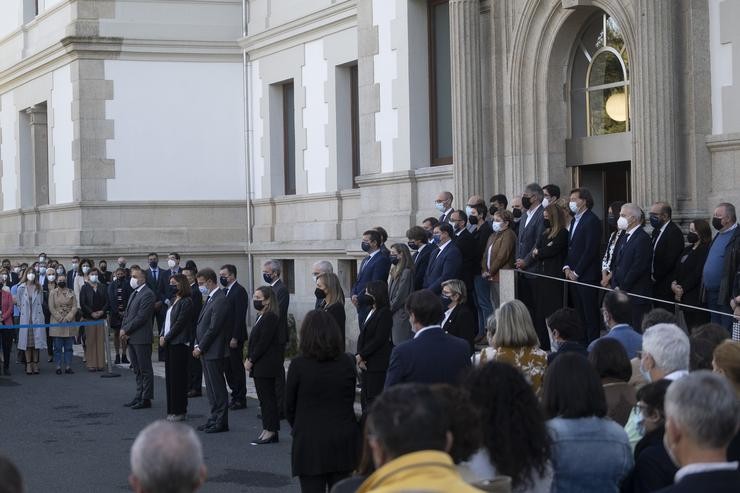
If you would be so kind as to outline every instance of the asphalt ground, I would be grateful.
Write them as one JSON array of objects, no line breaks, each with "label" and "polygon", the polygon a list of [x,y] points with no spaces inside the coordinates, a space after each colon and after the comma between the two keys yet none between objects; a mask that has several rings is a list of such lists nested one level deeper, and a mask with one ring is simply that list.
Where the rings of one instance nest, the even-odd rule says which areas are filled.
[{"label": "asphalt ground", "polygon": [[[15,364],[15,352],[10,367],[13,375],[0,377],[0,453],[10,458],[20,468],[28,492],[112,492],[129,490],[128,477],[130,471],[129,452],[137,433],[148,424],[166,416],[164,378],[155,375],[153,405],[151,409],[132,410],[123,406],[135,394],[135,376],[123,365],[114,370],[122,375],[117,378],[101,378],[101,373],[89,373],[78,356],[73,359],[73,375],[55,375],[53,363],[47,363],[44,352],[39,375],[26,376],[24,365]],[[248,443],[261,432],[261,421],[257,419],[258,402],[250,396],[247,410],[229,411],[229,432],[214,434],[197,433],[203,444],[208,476],[202,492],[299,492],[298,479],[291,477],[290,464],[291,442],[288,423],[281,422],[280,443],[257,446]],[[209,414],[208,400],[204,397],[189,399],[187,425],[194,427],[205,422]],[[155,363],[155,374],[162,375],[162,363]]]}]

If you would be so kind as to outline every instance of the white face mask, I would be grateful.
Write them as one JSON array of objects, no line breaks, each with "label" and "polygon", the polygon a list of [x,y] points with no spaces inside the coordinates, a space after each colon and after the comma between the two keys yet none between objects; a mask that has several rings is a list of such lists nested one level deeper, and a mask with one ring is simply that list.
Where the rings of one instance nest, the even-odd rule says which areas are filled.
[{"label": "white face mask", "polygon": [[3,280],[1,281],[6,281],[8,277],[6,274],[2,274],[0,277]]},{"label": "white face mask", "polygon": [[77,270],[78,264],[73,262],[71,265],[71,270]]},{"label": "white face mask", "polygon": [[130,281],[130,285],[132,288],[133,289],[137,289],[138,287],[138,281],[135,277],[131,277]]},{"label": "white face mask", "polygon": [[502,227],[503,223],[498,221],[496,221],[492,223],[492,228],[494,232],[500,232]]},{"label": "white face mask", "polygon": [[62,275],[64,274],[64,270],[60,268],[56,270],[56,273],[61,276]]},{"label": "white face mask", "polygon": [[627,219],[623,217],[620,217],[617,222],[617,227],[621,230],[627,230],[629,224]]},{"label": "white face mask", "polygon": [[443,212],[445,211],[445,208],[444,203],[440,202],[435,202],[435,207],[438,211]]},{"label": "white face mask", "polygon": [[44,263],[46,261],[46,257],[42,256],[41,257],[40,255],[39,260],[40,263]]},{"label": "white face mask", "polygon": [[174,268],[176,265],[176,261],[172,259],[168,259],[168,267],[170,268]]},{"label": "white face mask", "polygon": [[90,282],[94,284],[96,284],[98,281],[98,276],[96,275],[91,275],[89,278]]},{"label": "white face mask", "polygon": [[87,274],[89,272],[90,268],[89,266],[82,266],[82,270],[83,274]]},{"label": "white face mask", "polygon": [[550,204],[551,203],[549,197],[545,197],[542,202],[542,204],[543,208],[547,208]]},{"label": "white face mask", "polygon": [[569,207],[570,209],[574,214],[578,212],[579,209],[577,204],[575,201],[571,201],[570,203],[569,201]]},{"label": "white face mask", "polygon": [[34,273],[29,273],[27,276],[27,280],[32,282],[34,281],[36,276],[35,275]]},{"label": "white face mask", "polygon": [[471,216],[473,209],[471,206],[466,206],[466,210],[465,208],[466,214],[467,216]]},{"label": "white face mask", "polygon": [[653,380],[652,379],[650,372],[644,368],[643,364],[643,360],[641,360],[639,369],[641,374],[645,380],[645,381],[649,383]]},{"label": "white face mask", "polygon": [[13,270],[14,273],[18,274],[20,272],[20,268],[19,267],[15,267]]},{"label": "white face mask", "polygon": [[56,277],[56,276],[52,274],[48,274],[50,275],[47,275],[47,279],[51,282],[55,281]]}]

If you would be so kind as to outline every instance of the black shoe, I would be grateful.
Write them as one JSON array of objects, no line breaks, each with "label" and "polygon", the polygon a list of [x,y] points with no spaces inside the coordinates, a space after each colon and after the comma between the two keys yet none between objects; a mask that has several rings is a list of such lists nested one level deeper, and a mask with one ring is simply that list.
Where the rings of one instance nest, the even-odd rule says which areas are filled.
[{"label": "black shoe", "polygon": [[214,425],[206,428],[203,431],[206,433],[216,433],[227,432],[230,430],[229,429],[228,425],[218,426]]},{"label": "black shoe", "polygon": [[135,398],[131,401],[125,404],[124,403],[124,407],[132,407],[140,402],[140,400],[137,396],[137,398]]},{"label": "black shoe", "polygon": [[151,402],[151,400],[147,399],[144,399],[131,406],[131,409],[143,409],[150,408],[152,407]]},{"label": "black shoe", "polygon": [[124,364],[128,364],[130,363],[126,355],[123,355],[121,358],[121,363]]},{"label": "black shoe", "polygon": [[204,431],[209,428],[212,427],[212,423],[208,422],[205,423],[200,425],[199,425],[195,428],[199,431]]},{"label": "black shoe", "polygon": [[262,417],[261,413],[258,413],[256,416],[257,419],[260,420],[262,419]]},{"label": "black shoe", "polygon": [[62,374],[62,370],[61,368],[57,368],[55,373],[58,375],[61,375]]},{"label": "black shoe", "polygon": [[187,393],[187,397],[190,398],[194,398],[203,396],[201,391],[194,390],[191,390]]},{"label": "black shoe", "polygon": [[121,360],[120,355],[117,355],[115,359],[114,364],[120,364],[121,362]]},{"label": "black shoe", "polygon": [[64,373],[67,374],[74,374],[74,371],[70,368],[68,368],[64,370]]},{"label": "black shoe", "polygon": [[279,443],[279,436],[277,432],[275,432],[273,436],[269,438],[264,439],[260,439],[258,438],[252,441],[250,445],[259,445],[273,443]]},{"label": "black shoe", "polygon": [[230,411],[231,410],[237,410],[246,409],[247,407],[246,401],[232,401],[229,406]]},{"label": "black shoe", "polygon": [[9,367],[5,367],[3,370],[3,374],[6,376],[11,376],[11,371],[10,373]]}]

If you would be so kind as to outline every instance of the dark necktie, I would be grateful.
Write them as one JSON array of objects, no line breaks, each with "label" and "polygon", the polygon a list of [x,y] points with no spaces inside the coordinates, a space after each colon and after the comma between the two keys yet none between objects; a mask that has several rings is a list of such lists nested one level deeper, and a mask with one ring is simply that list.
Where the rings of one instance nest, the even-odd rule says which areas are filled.
[{"label": "dark necktie", "polygon": [[152,273],[153,271],[153,275],[156,283],[157,280],[158,282],[158,270],[153,270]]},{"label": "dark necktie", "polygon": [[363,260],[360,267],[360,271],[361,273],[364,269],[366,265],[366,264],[371,257],[369,256],[368,256],[363,259]]},{"label": "dark necktie", "polygon": [[442,250],[438,249],[437,250],[431,253],[432,258],[430,260],[428,267],[428,271],[430,271],[431,272],[441,251]]}]

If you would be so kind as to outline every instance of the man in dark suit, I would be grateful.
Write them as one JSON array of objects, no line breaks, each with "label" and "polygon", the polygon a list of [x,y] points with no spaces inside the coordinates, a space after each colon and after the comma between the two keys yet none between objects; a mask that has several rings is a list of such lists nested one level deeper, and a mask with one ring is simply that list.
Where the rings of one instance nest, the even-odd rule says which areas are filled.
[{"label": "man in dark suit", "polygon": [[[600,248],[602,229],[601,221],[592,211],[594,201],[590,190],[583,188],[578,188],[571,191],[569,207],[574,216],[570,224],[568,251],[563,270],[566,279],[596,286],[600,279]],[[585,341],[578,341],[587,343],[599,338],[601,324],[599,318],[597,289],[579,285],[569,284],[567,288],[571,306],[578,312],[585,325]]]},{"label": "man in dark suit", "polygon": [[169,252],[167,262],[168,266],[167,287],[165,303],[166,307],[164,311],[166,316],[166,309],[169,308],[170,304],[174,298],[177,286],[169,283],[169,278],[177,274],[181,273],[182,267],[181,269],[180,262],[181,258],[179,253],[175,252]]},{"label": "man in dark suit", "polygon": [[211,409],[211,415],[205,424],[200,425],[197,429],[209,433],[216,433],[228,431],[228,396],[224,374],[227,362],[229,339],[232,333],[233,327],[229,327],[226,323],[228,309],[225,294],[219,286],[215,272],[208,267],[199,271],[196,276],[200,291],[203,295],[207,296],[197,322],[196,335],[196,342],[193,352],[193,357],[201,359],[206,383],[206,391]]},{"label": "man in dark suit", "polygon": [[443,223],[436,226],[434,230],[433,240],[438,248],[437,252],[431,257],[425,274],[424,283],[424,289],[428,289],[440,296],[442,288],[441,284],[446,280],[459,278],[461,273],[462,265],[462,256],[459,250],[454,244],[452,240],[454,233],[453,227],[448,223]]},{"label": "man in dark suit", "polygon": [[438,295],[425,289],[412,293],[407,299],[406,308],[414,335],[413,339],[403,342],[392,350],[390,361],[386,376],[385,388],[401,383],[441,383],[456,384],[462,373],[470,364],[470,351],[468,342],[460,338],[446,334],[439,325],[443,317],[444,309]]},{"label": "man in dark suit", "polygon": [[74,285],[74,281],[77,276],[78,272],[79,263],[80,259],[79,256],[74,256],[71,263],[70,268],[67,272],[67,285],[71,290]]},{"label": "man in dark suit", "polygon": [[691,493],[703,491],[717,493],[736,493],[740,486],[740,473],[737,461],[728,460],[728,447],[738,431],[740,423],[740,403],[728,379],[707,371],[697,371],[676,380],[668,388],[665,398],[665,412],[666,418],[664,442],[667,453],[680,469],[675,476],[675,484],[658,491],[662,493]]},{"label": "man in dark suit", "polygon": [[[635,294],[649,297],[652,293],[652,285],[650,277],[651,249],[651,241],[649,236],[642,227],[642,211],[636,204],[628,203],[622,206],[618,223],[618,227],[625,231],[615,247],[615,262],[610,286],[615,289],[619,288],[631,294]],[[631,297],[633,320],[632,326],[636,328],[642,326],[642,318],[651,309],[651,302],[643,298]]]},{"label": "man in dark suit", "polygon": [[[653,228],[652,240],[651,278],[653,285],[653,297],[670,302],[676,301],[670,285],[674,279],[674,271],[679,261],[684,248],[684,238],[680,228],[672,220],[672,208],[667,202],[656,202],[651,208],[649,215],[649,222]],[[672,309],[672,305],[663,305],[663,308]]]},{"label": "man in dark suit", "polygon": [[389,258],[380,253],[381,235],[375,230],[367,230],[363,235],[361,246],[362,250],[368,254],[362,261],[357,278],[356,282],[352,288],[352,295],[351,299],[353,304],[357,309],[359,326],[361,330],[371,308],[363,302],[364,297],[359,296],[365,292],[366,283],[375,280],[381,280],[387,282],[387,280],[391,264]]},{"label": "man in dark suit", "polygon": [[[277,298],[280,312],[279,327],[279,342],[282,348],[282,358],[284,362],[285,356],[286,348],[290,338],[288,323],[288,314],[290,298],[290,293],[281,278],[282,270],[281,262],[271,259],[263,263],[263,280],[271,286]],[[285,410],[284,405],[285,383],[286,376],[284,364],[280,368],[280,374],[275,380],[275,386],[278,404],[278,409],[282,420]]]},{"label": "man in dark suit", "polygon": [[438,194],[435,203],[435,207],[441,214],[438,219],[439,223],[445,223],[450,221],[450,215],[454,210],[452,207],[453,195],[448,191],[443,191]]},{"label": "man in dark suit", "polygon": [[474,322],[477,333],[478,323],[473,281],[476,274],[480,274],[480,256],[479,245],[477,239],[474,235],[467,227],[469,223],[467,214],[460,210],[455,210],[451,215],[451,223],[454,229],[453,242],[460,252],[462,260],[459,279],[463,281],[465,285],[467,295],[466,300],[466,304],[475,318]]},{"label": "man in dark suit", "polygon": [[[158,265],[158,254],[153,252],[148,254],[148,263],[149,267],[146,271],[146,283],[155,295],[154,318],[156,318],[158,335],[162,335],[166,316],[169,287],[169,271],[160,269]],[[163,348],[159,348],[159,352],[158,357],[159,361],[163,361],[164,355]]]},{"label": "man in dark suit", "polygon": [[[518,228],[515,268],[524,271],[534,270],[537,263],[531,254],[538,240],[544,230],[544,210],[541,205],[543,197],[543,190],[538,184],[533,183],[526,186],[521,198],[521,206],[526,212],[521,218]],[[526,305],[533,320],[535,320],[535,301],[533,285],[537,280],[535,276],[517,275],[517,298]]]},{"label": "man in dark suit", "polygon": [[[196,335],[193,331],[190,343],[191,354],[188,365],[189,380],[188,393],[188,398],[200,397],[202,394],[202,383],[203,373],[200,359],[193,357],[192,353],[195,343]],[[203,303],[203,296],[200,291],[196,279],[196,272],[189,269],[183,269],[182,274],[186,276],[191,289],[191,297],[193,304],[193,312],[196,318],[199,316]]]},{"label": "man in dark suit", "polygon": [[487,243],[490,236],[493,232],[491,224],[486,218],[488,211],[484,204],[478,204],[472,207],[471,213],[468,217],[468,221],[473,227],[472,233],[477,242],[477,260],[476,267],[474,271],[473,284],[474,292],[469,292],[467,296],[475,298],[475,306],[477,310],[477,337],[481,342],[485,337],[485,324],[487,319],[493,312],[493,308],[490,297],[490,281],[481,277],[482,258],[486,250]]},{"label": "man in dark suit", "polygon": [[229,409],[234,410],[245,409],[247,405],[246,372],[245,374],[243,351],[245,342],[247,338],[247,327],[246,320],[249,300],[249,296],[246,290],[237,280],[237,268],[230,263],[222,266],[219,272],[219,282],[226,296],[224,324],[229,328],[229,351],[225,374],[228,385],[231,390],[231,400],[229,404]]},{"label": "man in dark suit", "polygon": [[[334,272],[331,262],[324,260],[315,262],[312,266],[312,275],[313,283],[315,283],[311,286],[315,288],[316,281],[321,274],[332,273]],[[319,309],[325,299],[323,298],[316,297],[314,307],[314,309]]]},{"label": "man in dark suit", "polygon": [[138,266],[131,266],[131,286],[134,290],[129,298],[121,326],[120,334],[122,342],[128,343],[131,360],[136,376],[137,390],[136,397],[125,406],[135,409],[150,408],[153,395],[152,342],[152,327],[155,299],[155,295],[146,284],[146,273]]},{"label": "man in dark suit", "polygon": [[427,232],[420,226],[414,226],[405,232],[408,240],[408,245],[412,252],[414,264],[414,290],[423,289],[424,278],[429,261],[431,257],[437,249],[436,245],[429,243]]}]

